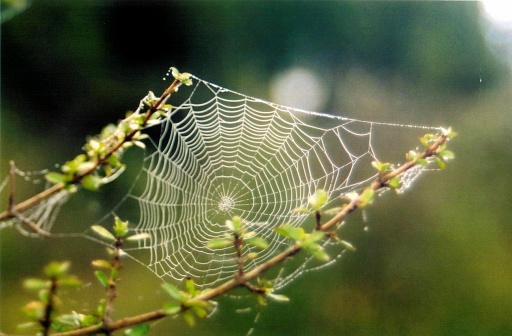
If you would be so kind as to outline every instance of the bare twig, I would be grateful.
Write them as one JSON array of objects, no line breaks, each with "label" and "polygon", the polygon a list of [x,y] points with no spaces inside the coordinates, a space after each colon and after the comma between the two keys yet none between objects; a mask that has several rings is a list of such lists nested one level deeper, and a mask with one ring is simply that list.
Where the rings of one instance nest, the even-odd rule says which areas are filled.
[{"label": "bare twig", "polygon": [[15,172],[15,168],[14,161],[11,160],[9,163],[10,167],[9,172],[9,187],[8,206],[8,211],[12,211],[14,204],[14,196]]}]

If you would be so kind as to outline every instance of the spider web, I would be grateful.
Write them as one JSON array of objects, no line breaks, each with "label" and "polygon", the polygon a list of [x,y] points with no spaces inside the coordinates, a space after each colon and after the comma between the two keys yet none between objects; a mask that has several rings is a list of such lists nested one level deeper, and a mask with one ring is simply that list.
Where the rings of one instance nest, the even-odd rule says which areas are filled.
[{"label": "spider web", "polygon": [[[207,247],[208,241],[229,233],[224,221],[236,215],[242,217],[248,230],[254,231],[270,243],[262,252],[247,245],[243,246],[243,255],[257,251],[257,256],[243,264],[247,272],[287,248],[292,243],[276,233],[274,228],[285,223],[312,230],[315,224],[312,216],[293,210],[307,204],[308,198],[321,188],[329,193],[331,206],[341,206],[340,196],[363,187],[377,175],[371,165],[371,161],[400,162],[391,153],[403,155],[410,147],[410,143],[426,132],[441,128],[365,121],[286,107],[241,94],[194,77],[195,86],[180,88],[179,97],[188,89],[187,99],[173,110],[169,116],[156,126],[159,130],[150,140],[150,147],[143,160],[142,167],[129,191],[112,211],[99,221],[107,227],[111,227],[113,215],[129,221],[135,232],[149,234],[150,238],[139,242],[138,246],[124,250],[165,281],[180,282],[190,276],[200,288],[211,287],[232,278],[237,271],[237,258],[233,247],[212,250]],[[279,289],[306,272],[328,265],[320,263],[304,253],[265,274],[265,278],[272,281],[274,289]],[[66,191],[51,197],[23,214],[44,230],[50,231],[61,207],[69,197]],[[328,239],[324,245],[334,262],[344,253],[345,247]],[[427,168],[419,167],[403,175],[401,193]],[[29,234],[17,218],[1,223],[0,229],[14,226],[24,234]],[[16,174],[30,180],[31,176],[17,169]],[[0,192],[7,184],[5,179],[0,186]],[[84,236],[93,239],[87,231]],[[33,175],[41,176],[44,172]]]},{"label": "spider web", "polygon": [[[325,189],[330,195],[333,204],[339,201],[339,196],[362,187],[377,176],[370,162],[378,160],[375,136],[386,133],[396,140],[400,138],[397,134],[412,130],[416,139],[428,129],[438,128],[371,122],[285,107],[241,94],[194,77],[195,85],[187,100],[173,110],[172,114],[159,125],[161,129],[152,153],[145,157],[143,167],[131,190],[112,213],[136,223],[135,231],[149,233],[150,237],[128,252],[161,278],[178,282],[190,276],[201,287],[211,287],[232,278],[237,271],[236,255],[233,247],[211,250],[206,245],[209,240],[229,234],[224,222],[236,215],[243,219],[248,230],[254,231],[270,243],[262,252],[245,245],[243,253],[257,252],[257,257],[245,263],[247,272],[289,246],[290,242],[276,233],[274,229],[285,222],[297,227],[313,227],[312,216],[294,211],[298,207],[307,205],[307,199],[319,189]],[[323,266],[305,255],[278,269],[264,275],[266,279],[271,279],[276,290],[305,272]],[[324,246],[336,260],[344,251],[344,247],[327,241]],[[402,191],[425,169],[417,169],[405,175]],[[399,147],[393,144],[393,152]]]}]

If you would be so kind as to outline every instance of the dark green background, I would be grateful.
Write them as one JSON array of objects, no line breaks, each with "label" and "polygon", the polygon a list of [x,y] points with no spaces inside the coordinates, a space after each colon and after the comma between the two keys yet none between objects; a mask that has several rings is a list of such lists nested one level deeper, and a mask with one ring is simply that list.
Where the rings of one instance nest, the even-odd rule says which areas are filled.
[{"label": "dark green background", "polygon": [[[411,191],[399,196],[388,194],[369,209],[367,224],[357,215],[348,222],[356,229],[351,241],[358,249],[327,269],[303,276],[282,292],[291,298],[291,304],[271,304],[261,311],[259,322],[253,325],[254,313],[231,315],[232,309],[250,303],[221,299],[220,311],[191,330],[180,320],[169,319],[154,325],[154,334],[221,335],[243,335],[254,325],[254,335],[510,335],[512,331],[512,300],[511,139],[512,123],[509,69],[486,43],[483,19],[478,2],[178,1],[37,1],[2,26],[1,65],[1,177],[7,176],[8,160],[13,159],[22,170],[38,170],[63,162],[78,154],[87,134],[96,134],[104,123],[115,122],[150,90],[161,92],[165,87],[162,77],[171,65],[217,84],[268,100],[271,80],[291,66],[303,66],[315,70],[328,84],[330,100],[323,109],[355,118],[401,123],[451,126],[461,135],[450,144],[457,156],[446,171],[433,173],[419,179]],[[24,320],[19,308],[32,297],[21,286],[20,279],[38,274],[49,260],[72,260],[74,269],[89,284],[83,290],[62,292],[70,310],[92,309],[102,290],[91,275],[90,259],[103,257],[104,248],[84,239],[30,239],[11,229],[0,230],[0,331],[16,333],[15,326]],[[159,281],[142,267],[127,260],[116,316],[152,310],[160,306]],[[95,194],[86,192],[75,197],[55,225],[63,231],[80,232],[124,194],[122,185]],[[20,182],[17,200],[31,192]],[[4,12],[11,1],[2,1]],[[366,224],[371,229],[361,235]]]}]

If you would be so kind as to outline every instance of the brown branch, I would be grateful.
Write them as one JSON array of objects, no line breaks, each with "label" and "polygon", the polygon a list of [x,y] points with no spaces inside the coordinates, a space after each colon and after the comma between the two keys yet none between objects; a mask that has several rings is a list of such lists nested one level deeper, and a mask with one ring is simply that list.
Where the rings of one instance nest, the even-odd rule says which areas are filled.
[{"label": "brown branch", "polygon": [[15,172],[15,168],[14,161],[11,160],[9,163],[10,166],[9,171],[9,187],[8,206],[8,210],[11,211],[14,205],[14,196]]},{"label": "brown branch", "polygon": [[[243,286],[252,291],[259,292],[257,288],[250,284],[249,282],[302,250],[301,246],[295,243],[282,252],[251,270],[242,274],[236,274],[234,278],[210,290],[204,292],[188,301],[190,303],[202,301],[206,302],[226,293],[237,287]],[[72,336],[87,335],[93,333],[109,333],[113,331],[142,323],[161,319],[168,316],[162,308],[154,311],[118,320],[109,325],[107,330],[104,325],[94,326],[69,332],[54,334],[54,336]],[[417,158],[405,163],[395,170],[387,174],[379,176],[369,187],[375,191],[387,187],[387,183],[393,178],[401,174],[417,165]],[[318,228],[323,231],[329,231],[336,225],[343,220],[351,213],[358,208],[361,201],[361,196],[354,198],[334,217]],[[436,155],[439,147],[447,141],[446,135],[440,135],[432,145],[428,147],[419,157],[424,159]]]},{"label": "brown branch", "polygon": [[[408,170],[417,165],[417,158],[406,162],[395,170],[385,175],[379,177],[368,187],[376,191],[387,186],[387,183],[393,178],[398,176]],[[339,213],[321,226],[321,231],[328,231],[344,220],[349,214],[358,208],[361,201],[361,197],[356,197],[349,202]],[[420,157],[424,159],[435,155],[439,147],[447,141],[447,137],[444,135],[440,135],[433,144],[424,151]]]},{"label": "brown branch", "polygon": [[[21,213],[34,206],[58,192],[66,188],[67,185],[72,184],[79,184],[84,177],[93,173],[108,160],[108,158],[118,150],[136,134],[139,130],[132,130],[123,140],[118,143],[105,154],[93,167],[81,174],[76,176],[70,183],[66,184],[61,182],[53,185],[50,187],[22,202],[16,205],[14,203],[14,184],[13,177],[11,177],[11,185],[9,195],[9,207],[6,211],[0,212],[0,221],[1,221],[18,216],[16,214]],[[152,114],[156,112],[161,107],[180,84],[180,81],[174,80],[172,84],[166,89],[156,103],[147,110],[144,121],[142,126],[145,126]],[[13,163],[11,163],[11,170],[10,174],[13,175]]]}]

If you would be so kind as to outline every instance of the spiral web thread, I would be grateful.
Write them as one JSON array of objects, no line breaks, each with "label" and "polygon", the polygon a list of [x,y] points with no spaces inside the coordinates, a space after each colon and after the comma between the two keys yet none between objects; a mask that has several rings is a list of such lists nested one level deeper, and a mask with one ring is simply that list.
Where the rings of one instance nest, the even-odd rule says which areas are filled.
[{"label": "spiral web thread", "polygon": [[[256,258],[246,262],[245,271],[249,270],[285,249],[291,242],[276,234],[275,227],[287,222],[297,227],[313,225],[311,216],[293,210],[306,205],[308,198],[320,188],[330,193],[332,206],[339,201],[339,196],[362,187],[377,176],[370,163],[377,159],[375,136],[382,133],[394,134],[412,130],[416,139],[428,130],[439,128],[370,122],[289,108],[240,94],[194,77],[195,83],[188,99],[174,110],[169,117],[160,124],[160,136],[153,142],[155,150],[145,157],[142,169],[131,190],[112,214],[136,224],[135,231],[150,233],[150,239],[140,242],[138,247],[126,250],[161,278],[177,283],[190,276],[201,287],[211,287],[229,279],[237,272],[236,256],[233,247],[213,250],[206,247],[208,241],[228,233],[224,222],[236,215],[242,217],[248,230],[254,231],[269,242],[269,247],[260,252],[245,245],[242,253],[258,252]],[[274,282],[274,288],[280,288],[305,272],[322,266],[305,253],[264,276]],[[325,246],[331,255],[333,261],[343,253],[343,246],[328,241]],[[419,169],[408,173],[403,184],[405,189],[424,169]]]}]

